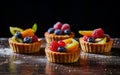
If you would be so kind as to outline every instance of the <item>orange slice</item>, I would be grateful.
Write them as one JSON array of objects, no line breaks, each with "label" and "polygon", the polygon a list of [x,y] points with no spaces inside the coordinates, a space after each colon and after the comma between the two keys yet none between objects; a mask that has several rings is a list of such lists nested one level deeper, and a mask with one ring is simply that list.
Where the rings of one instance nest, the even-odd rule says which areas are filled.
[{"label": "orange slice", "polygon": [[27,29],[21,32],[23,38],[27,36],[31,36],[29,37],[34,36],[34,32],[33,29],[29,28],[30,29]]},{"label": "orange slice", "polygon": [[93,31],[91,30],[79,30],[79,34],[87,36],[92,36]]},{"label": "orange slice", "polygon": [[[79,42],[74,39],[70,38],[68,39],[63,40],[66,44],[65,48],[67,49],[67,52],[72,52],[77,50],[79,46]],[[77,49],[76,50],[76,48],[77,48]]]},{"label": "orange slice", "polygon": [[67,44],[72,42],[72,38],[69,38],[62,41],[66,44]]}]

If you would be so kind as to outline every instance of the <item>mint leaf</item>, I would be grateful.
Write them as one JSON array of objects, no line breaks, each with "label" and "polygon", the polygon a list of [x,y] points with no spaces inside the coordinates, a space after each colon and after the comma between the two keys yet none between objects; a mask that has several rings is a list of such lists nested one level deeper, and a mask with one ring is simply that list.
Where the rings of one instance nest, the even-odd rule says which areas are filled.
[{"label": "mint leaf", "polygon": [[35,24],[32,26],[32,29],[34,30],[34,34],[37,30],[37,23],[33,23]]}]

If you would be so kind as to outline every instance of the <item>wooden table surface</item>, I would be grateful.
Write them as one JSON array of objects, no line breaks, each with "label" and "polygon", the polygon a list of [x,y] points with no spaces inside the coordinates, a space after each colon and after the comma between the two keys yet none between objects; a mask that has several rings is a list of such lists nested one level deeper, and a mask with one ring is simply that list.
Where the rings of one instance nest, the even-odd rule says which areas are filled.
[{"label": "wooden table surface", "polygon": [[44,42],[41,48],[41,51],[37,53],[31,54],[21,54],[13,53],[11,49],[9,48],[8,39],[6,38],[0,38],[0,75],[68,75],[66,74],[73,75],[120,75],[120,39],[118,38],[112,38],[114,39],[114,43],[110,53],[102,54],[97,54],[85,53],[81,51],[80,56],[80,58],[78,62],[70,64],[61,64],[51,63],[47,61],[44,51],[45,45],[46,47],[46,42],[44,38],[42,38]]}]

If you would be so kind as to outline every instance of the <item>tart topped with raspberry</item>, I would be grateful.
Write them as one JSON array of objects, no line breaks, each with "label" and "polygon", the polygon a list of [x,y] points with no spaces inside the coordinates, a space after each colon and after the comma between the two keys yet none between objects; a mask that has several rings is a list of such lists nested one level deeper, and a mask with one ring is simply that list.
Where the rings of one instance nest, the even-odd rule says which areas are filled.
[{"label": "tart topped with raspberry", "polygon": [[98,29],[90,30],[80,30],[79,33],[84,36],[79,39],[80,43],[80,45],[82,49],[84,52],[97,53],[101,53],[110,52],[110,51],[112,47],[113,41],[112,37],[111,39],[109,34],[105,34],[102,28],[96,28]]},{"label": "tart topped with raspberry", "polygon": [[75,36],[74,32],[71,31],[71,28],[69,24],[67,23],[62,24],[61,22],[57,22],[57,23],[53,25],[54,26],[50,28],[46,31],[48,32],[45,32],[45,35],[44,33],[47,43],[49,43],[54,40],[57,41],[69,38],[73,38]]},{"label": "tart topped with raspberry", "polygon": [[45,49],[45,51],[48,61],[58,63],[72,63],[78,61],[80,53],[79,42],[72,38],[70,38],[68,39],[56,41],[53,41],[48,45],[47,46]]},{"label": "tart topped with raspberry", "polygon": [[23,30],[23,29],[16,27],[10,27],[10,31],[13,36],[10,38],[9,39],[9,44],[11,48],[13,51],[13,52],[20,53],[31,53],[38,52],[40,49],[41,43],[42,45],[42,40],[37,37],[39,36],[35,35],[35,33],[37,29],[37,24],[34,24],[32,28],[28,28]]}]

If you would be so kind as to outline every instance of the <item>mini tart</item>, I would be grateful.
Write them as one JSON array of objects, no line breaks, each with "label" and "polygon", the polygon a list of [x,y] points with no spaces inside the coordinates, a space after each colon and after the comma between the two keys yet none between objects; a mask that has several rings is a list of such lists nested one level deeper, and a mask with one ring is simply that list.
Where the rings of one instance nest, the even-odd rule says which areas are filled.
[{"label": "mini tart", "polygon": [[24,43],[21,43],[13,42],[11,38],[8,39],[10,47],[13,51],[13,52],[18,53],[35,53],[40,51],[40,48],[42,43],[42,39],[39,39],[38,42],[28,44]]},{"label": "mini tart", "polygon": [[54,52],[50,50],[48,46],[45,48],[45,50],[46,56],[48,61],[50,62],[59,63],[73,63],[78,61],[79,59],[80,54],[80,50],[78,47],[78,50],[67,53],[58,52]]},{"label": "mini tart", "polygon": [[79,39],[79,40],[82,51],[90,53],[103,53],[110,52],[112,47],[113,41],[113,39],[110,39],[110,41],[105,43],[105,44],[91,43],[84,41],[82,37],[80,38]]},{"label": "mini tart", "polygon": [[54,33],[50,34],[47,32],[46,31],[44,35],[45,35],[46,42],[49,43],[53,41],[57,41],[66,39],[70,38],[74,38],[75,35],[72,31],[70,35],[55,35]]}]

